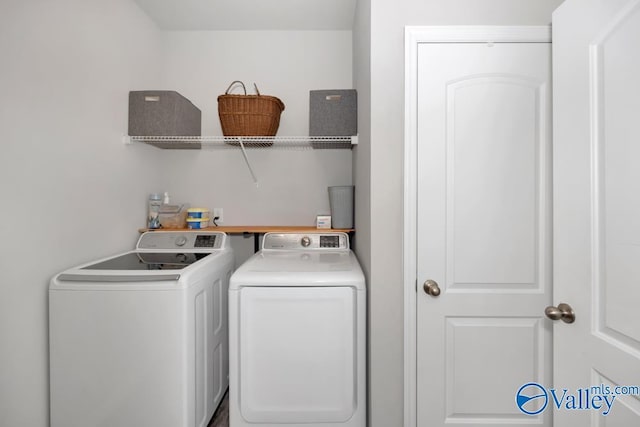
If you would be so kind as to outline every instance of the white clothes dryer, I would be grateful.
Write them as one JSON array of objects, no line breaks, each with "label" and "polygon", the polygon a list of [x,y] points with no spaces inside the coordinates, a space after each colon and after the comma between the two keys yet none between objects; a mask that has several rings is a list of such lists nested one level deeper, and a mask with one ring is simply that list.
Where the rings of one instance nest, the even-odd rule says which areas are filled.
[{"label": "white clothes dryer", "polygon": [[149,232],[140,236],[135,250],[75,267],[55,276],[51,281],[49,290],[51,427],[95,426],[112,427],[206,427],[228,386],[228,283],[234,267],[234,255],[225,233],[202,231],[196,232]]},{"label": "white clothes dryer", "polygon": [[318,427],[364,427],[366,419],[366,291],[364,275],[355,255],[350,249],[348,234],[328,232],[308,234],[288,234],[268,233],[264,236],[262,249],[238,268],[231,278],[229,291],[230,359],[230,427],[289,427],[293,426]]}]

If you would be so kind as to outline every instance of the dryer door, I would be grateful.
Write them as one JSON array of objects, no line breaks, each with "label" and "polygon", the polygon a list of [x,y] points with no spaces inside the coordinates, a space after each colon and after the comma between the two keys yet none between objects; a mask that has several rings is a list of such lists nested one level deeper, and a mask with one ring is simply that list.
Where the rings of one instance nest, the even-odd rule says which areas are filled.
[{"label": "dryer door", "polygon": [[250,423],[341,423],[351,419],[357,407],[357,338],[356,291],[350,287],[246,287],[239,290],[238,336],[239,376],[239,404],[242,418]]}]

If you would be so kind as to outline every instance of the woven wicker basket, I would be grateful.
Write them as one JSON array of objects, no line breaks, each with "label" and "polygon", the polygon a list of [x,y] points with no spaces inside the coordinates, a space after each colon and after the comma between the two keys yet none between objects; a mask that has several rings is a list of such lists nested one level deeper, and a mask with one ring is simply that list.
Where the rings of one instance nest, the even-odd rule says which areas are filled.
[{"label": "woven wicker basket", "polygon": [[[246,95],[246,89],[243,83],[239,81],[234,81],[228,88],[224,95],[218,96],[218,111],[223,134],[225,136],[275,136],[279,126],[280,116],[285,107],[281,100],[276,97],[261,95],[254,83],[257,95]],[[234,95],[229,93],[233,86],[239,83],[244,88],[245,95]]]}]

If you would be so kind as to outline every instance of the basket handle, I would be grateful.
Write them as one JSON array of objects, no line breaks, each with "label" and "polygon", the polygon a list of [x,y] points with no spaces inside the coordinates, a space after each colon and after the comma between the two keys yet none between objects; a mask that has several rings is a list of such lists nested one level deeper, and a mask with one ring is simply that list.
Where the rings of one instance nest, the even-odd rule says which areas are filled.
[{"label": "basket handle", "polygon": [[247,94],[245,86],[243,82],[241,81],[233,81],[229,86],[226,91],[225,94],[229,94],[230,89],[236,84],[238,83],[243,86],[242,87],[245,95]]},{"label": "basket handle", "polygon": [[[238,83],[243,86],[242,87],[244,92],[244,95],[247,95],[246,87],[242,81],[233,81],[229,86],[226,91],[225,94],[229,94],[229,92],[234,85]],[[258,88],[256,84],[254,82],[254,88],[257,95],[259,96],[261,95]]]}]

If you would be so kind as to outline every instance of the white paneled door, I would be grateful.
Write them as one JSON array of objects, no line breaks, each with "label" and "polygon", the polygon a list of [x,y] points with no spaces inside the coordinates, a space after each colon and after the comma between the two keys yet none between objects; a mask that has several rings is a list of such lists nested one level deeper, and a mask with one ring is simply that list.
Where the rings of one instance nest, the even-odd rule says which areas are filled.
[{"label": "white paneled door", "polygon": [[[551,412],[542,412],[533,416],[523,413],[515,403],[517,390],[528,382],[551,384],[552,324],[544,315],[544,308],[552,303],[551,164],[551,48],[549,27],[435,27],[410,33],[408,82],[407,129],[409,140],[406,152],[408,225],[405,229],[407,257],[415,256],[415,264],[405,263],[405,273],[416,278],[415,299],[407,298],[408,318],[414,317],[415,330],[408,329],[407,353],[416,359],[407,358],[407,425],[421,427],[458,426],[551,426]],[[534,400],[527,408],[540,404]]]},{"label": "white paneled door", "polygon": [[[591,426],[640,426],[640,256],[640,0],[567,0],[554,14],[554,243],[554,303],[569,302],[576,312],[576,323],[568,325],[558,321],[554,326],[554,385],[560,397],[566,388],[568,398],[562,401],[554,416],[556,427]],[[572,403],[570,395],[583,396],[582,402]]]},{"label": "white paneled door", "polygon": [[550,88],[551,54],[550,43],[483,42],[479,43],[423,43],[418,46],[417,147],[417,272],[418,284],[417,307],[417,412],[418,426],[441,426],[550,425],[550,417],[545,412],[533,417],[521,412],[514,403],[515,393],[522,385],[532,381],[549,385],[551,377],[551,325],[544,319],[544,309],[551,301],[551,235]]}]

